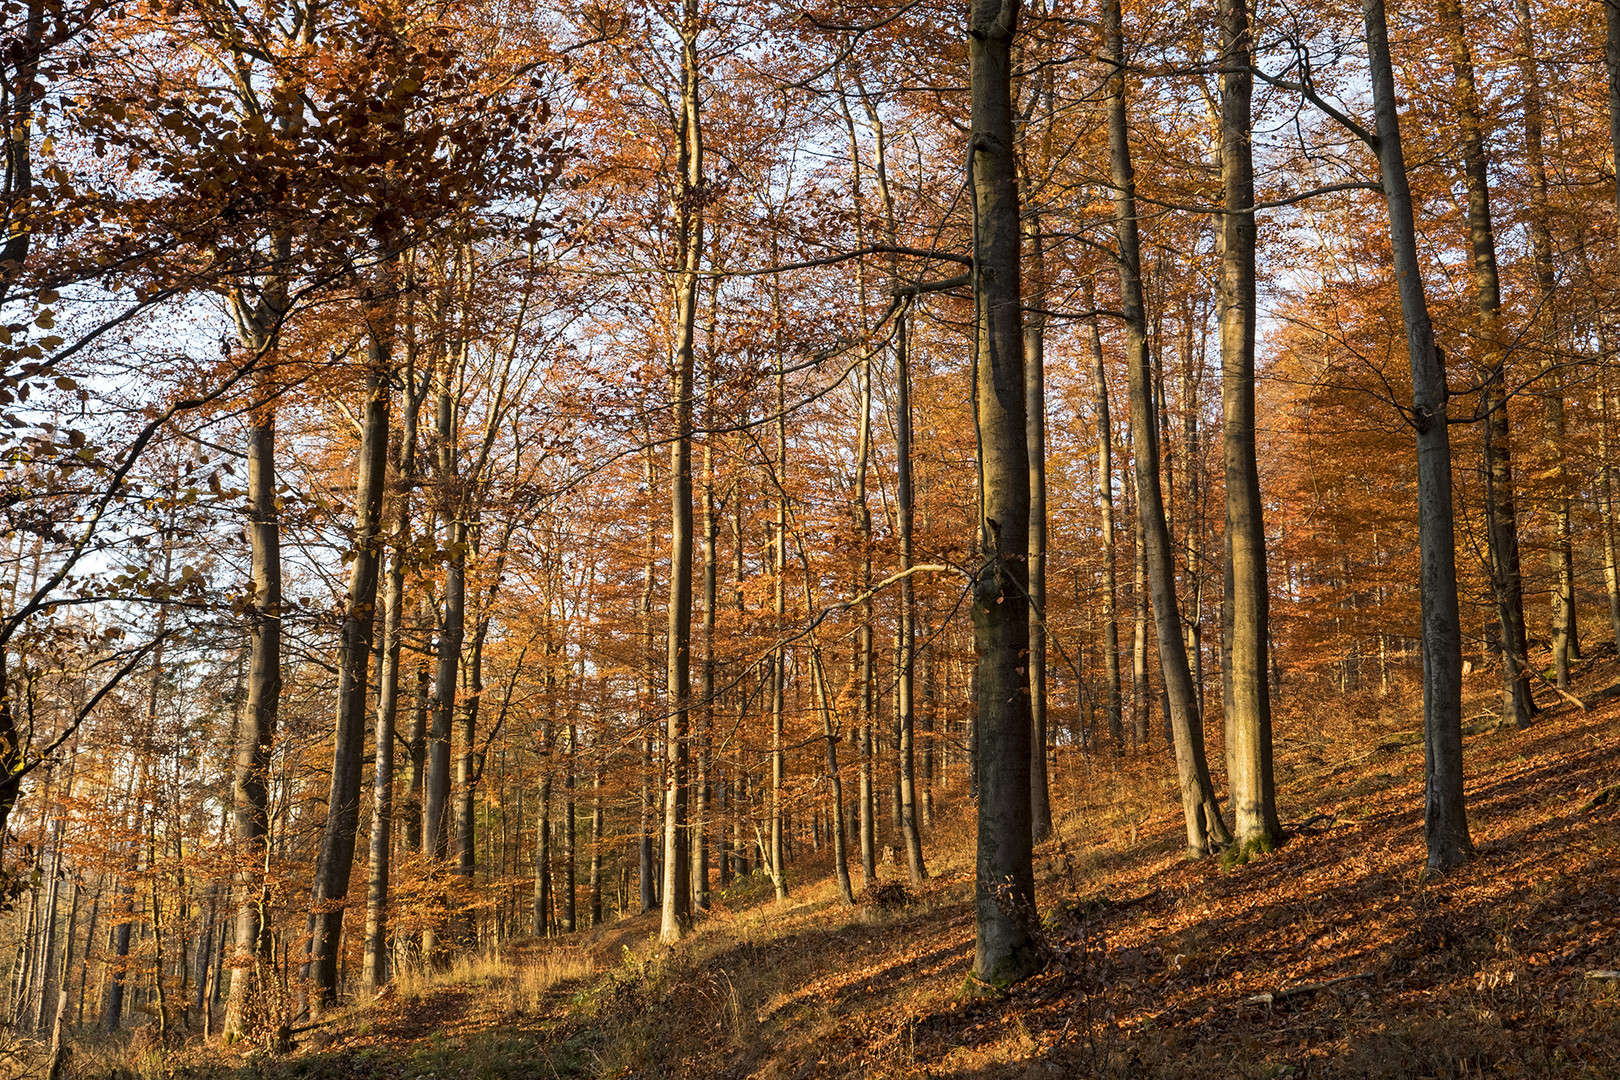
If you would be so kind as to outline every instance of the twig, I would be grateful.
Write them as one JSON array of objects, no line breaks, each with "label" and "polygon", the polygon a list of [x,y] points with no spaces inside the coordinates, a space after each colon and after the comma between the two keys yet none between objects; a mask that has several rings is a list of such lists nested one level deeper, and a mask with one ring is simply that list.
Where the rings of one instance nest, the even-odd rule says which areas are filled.
[{"label": "twig", "polygon": [[1317,992],[1334,985],[1350,981],[1367,979],[1372,977],[1371,973],[1363,973],[1343,976],[1323,981],[1299,984],[1273,992],[1266,992],[1243,999],[1242,1006],[1272,1006],[1278,1002],[1294,997]]}]

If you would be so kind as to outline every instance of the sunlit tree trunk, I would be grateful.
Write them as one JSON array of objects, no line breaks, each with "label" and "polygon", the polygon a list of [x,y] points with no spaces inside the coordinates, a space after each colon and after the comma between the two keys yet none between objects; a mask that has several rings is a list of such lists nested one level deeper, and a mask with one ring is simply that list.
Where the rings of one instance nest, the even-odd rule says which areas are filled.
[{"label": "sunlit tree trunk", "polygon": [[575,786],[576,782],[578,727],[570,722],[567,726],[567,747],[564,776],[564,803],[562,825],[563,860],[559,922],[561,933],[573,933],[577,928],[576,866],[577,850]]},{"label": "sunlit tree trunk", "polygon": [[703,214],[702,140],[699,110],[700,90],[697,43],[699,16],[697,0],[685,0],[681,29],[682,114],[680,120],[680,199],[676,210],[682,268],[675,285],[675,367],[672,389],[674,431],[670,447],[671,534],[667,650],[667,701],[665,713],[666,784],[663,821],[664,875],[660,937],[665,944],[680,940],[690,925],[691,871],[688,824],[688,791],[693,532],[691,457],[695,329],[699,272],[703,248]]},{"label": "sunlit tree trunk", "polygon": [[604,825],[602,788],[603,784],[602,766],[599,760],[592,767],[592,791],[590,840],[591,850],[588,887],[591,927],[595,928],[603,924],[603,891],[602,887],[603,865],[601,849]]},{"label": "sunlit tree trunk", "polygon": [[1264,521],[1255,443],[1256,227],[1254,208],[1249,16],[1247,0],[1220,0],[1222,50],[1220,159],[1223,190],[1220,327],[1222,362],[1223,452],[1226,499],[1225,590],[1227,632],[1223,669],[1228,777],[1237,843],[1247,852],[1270,849],[1283,840],[1275,799],[1268,665],[1269,609]]},{"label": "sunlit tree trunk", "polygon": [[[864,882],[868,887],[875,881],[877,852],[876,832],[874,663],[873,606],[870,596],[873,541],[872,518],[868,501],[868,476],[871,458],[872,355],[869,350],[862,355],[858,369],[858,398],[857,437],[853,504],[858,534],[858,573],[856,587],[862,598],[856,645],[851,661],[852,678],[857,682],[855,739],[858,762],[856,822]],[[881,115],[862,85],[861,100],[874,134],[874,158],[879,177],[880,199],[884,207],[885,239],[894,244],[893,206],[886,179],[886,148]],[[860,144],[840,74],[837,84],[848,136],[857,243],[865,247]],[[867,313],[867,280],[863,265],[857,264],[856,279],[859,308],[865,321]],[[895,261],[889,260],[892,288]]]},{"label": "sunlit tree trunk", "polygon": [[[637,844],[639,901],[642,913],[650,911],[658,904],[653,859],[653,822],[654,806],[653,739],[650,726],[654,723],[654,643],[653,596],[655,583],[656,531],[649,527],[644,541],[642,589],[640,599],[642,649],[640,699],[642,713],[641,720],[640,825]],[[643,462],[643,484],[650,500],[654,489],[654,452],[649,435],[644,439]]]},{"label": "sunlit tree trunk", "polygon": [[[779,643],[773,652],[770,668],[771,719],[769,860],[776,901],[781,904],[787,899],[784,807],[785,755],[785,677],[786,649]],[[786,405],[784,362],[785,354],[778,347],[776,381],[776,508],[772,551],[774,632],[779,636],[785,632],[786,602],[785,578],[786,570],[788,513],[786,484],[787,476]],[[781,327],[780,287],[773,287],[773,302],[776,306],[776,326]]]},{"label": "sunlit tree trunk", "polygon": [[1456,582],[1449,431],[1447,421],[1445,371],[1435,343],[1424,292],[1411,197],[1402,148],[1383,0],[1364,0],[1376,126],[1376,142],[1388,210],[1395,272],[1407,336],[1414,391],[1413,417],[1418,455],[1418,504],[1425,732],[1425,832],[1428,868],[1442,871],[1465,861],[1472,856],[1463,791],[1461,728],[1461,635]]},{"label": "sunlit tree trunk", "polygon": [[[1119,633],[1117,606],[1117,580],[1112,451],[1112,422],[1098,317],[1088,319],[1094,387],[1094,406],[1096,418],[1098,473],[1098,493],[1101,521],[1101,551],[1103,576],[1101,606],[1104,657],[1105,709],[1109,734],[1117,753],[1123,753],[1126,743],[1122,708]],[[1095,290],[1088,278],[1085,296],[1087,309],[1096,308]]]},{"label": "sunlit tree trunk", "polygon": [[1103,0],[1104,60],[1112,69],[1105,93],[1122,300],[1125,317],[1138,513],[1142,555],[1151,592],[1156,634],[1178,769],[1189,856],[1199,858],[1230,839],[1220,813],[1205,759],[1202,724],[1187,658],[1174,586],[1174,569],[1159,472],[1159,433],[1147,337],[1133,170],[1130,154],[1124,80],[1124,40],[1119,0]]},{"label": "sunlit tree trunk", "polygon": [[714,405],[717,357],[716,333],[718,278],[710,291],[704,383],[704,436],[701,479],[702,531],[702,598],[703,612],[699,684],[699,720],[697,774],[693,790],[692,865],[694,906],[703,911],[710,907],[710,849],[714,831],[712,827],[712,793],[714,706],[716,669],[715,644],[717,621],[717,545],[718,525],[715,514],[715,462],[713,429],[717,417]]},{"label": "sunlit tree trunk", "polygon": [[900,581],[900,609],[898,613],[899,677],[896,692],[899,739],[898,765],[901,790],[901,838],[905,846],[909,878],[914,886],[921,885],[926,877],[918,818],[915,773],[914,733],[915,720],[914,695],[916,642],[916,604],[913,577],[908,573],[913,564],[913,490],[911,448],[910,360],[907,335],[908,323],[903,311],[896,329],[896,472],[897,531],[900,550],[900,572],[906,574]]},{"label": "sunlit tree trunk", "polygon": [[1149,743],[1152,699],[1147,654],[1147,641],[1149,606],[1146,560],[1146,545],[1142,518],[1136,507],[1137,482],[1134,469],[1129,472],[1129,509],[1131,518],[1133,565],[1132,592],[1133,619],[1132,632],[1132,682],[1130,735],[1133,748],[1140,752],[1147,751]]}]

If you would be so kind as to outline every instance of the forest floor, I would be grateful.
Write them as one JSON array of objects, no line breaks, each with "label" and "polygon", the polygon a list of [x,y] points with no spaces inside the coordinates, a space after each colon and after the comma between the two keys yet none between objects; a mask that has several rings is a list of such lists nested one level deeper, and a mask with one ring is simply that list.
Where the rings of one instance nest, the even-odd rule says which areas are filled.
[{"label": "forest floor", "polygon": [[[1525,733],[1484,729],[1497,692],[1485,673],[1469,676],[1474,732],[1465,742],[1470,823],[1478,859],[1442,878],[1423,874],[1422,748],[1410,694],[1345,711],[1339,702],[1284,701],[1277,720],[1279,801],[1292,835],[1278,851],[1236,867],[1184,860],[1179,806],[1166,763],[1063,760],[1056,774],[1057,833],[1036,852],[1050,963],[1044,971],[993,999],[964,993],[973,949],[971,816],[947,799],[930,837],[931,879],[897,907],[843,906],[815,863],[781,907],[759,877],[726,891],[681,947],[659,948],[653,916],[634,917],[555,941],[529,941],[341,1014],[284,1056],[198,1045],[125,1063],[126,1074],[198,1080],[565,1080],[572,1077],[976,1077],[1350,1078],[1620,1077],[1620,696],[1583,710],[1538,687],[1545,710]],[[1575,689],[1589,698],[1620,680],[1614,661],[1583,662]],[[107,1059],[80,1075],[106,1075]]]}]

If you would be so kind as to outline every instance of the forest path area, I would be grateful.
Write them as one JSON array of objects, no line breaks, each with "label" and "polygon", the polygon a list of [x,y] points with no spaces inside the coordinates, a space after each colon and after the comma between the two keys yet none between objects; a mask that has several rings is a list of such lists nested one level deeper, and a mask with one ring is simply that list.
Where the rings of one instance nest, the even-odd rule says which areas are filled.
[{"label": "forest path area", "polygon": [[[1292,836],[1280,850],[1236,867],[1181,859],[1178,810],[1151,764],[1094,762],[1061,771],[1058,834],[1038,849],[1045,970],[1006,993],[985,998],[964,992],[972,956],[971,817],[959,804],[935,821],[930,881],[892,905],[840,905],[829,880],[797,881],[792,900],[778,908],[767,880],[749,877],[723,893],[682,946],[659,948],[652,914],[551,941],[528,939],[344,1014],[325,1033],[307,1032],[292,1056],[228,1060],[197,1047],[171,1056],[164,1073],[183,1078],[498,1080],[556,1077],[1132,1077],[1614,1077],[1620,1068],[1620,699],[1583,710],[1559,700],[1525,733],[1475,727],[1466,747],[1474,862],[1439,879],[1422,874],[1422,748],[1395,716],[1310,726],[1298,715],[1279,728],[1279,789]],[[1612,661],[1587,662],[1576,690],[1590,699],[1617,679]],[[1495,688],[1472,685],[1487,709]]]}]

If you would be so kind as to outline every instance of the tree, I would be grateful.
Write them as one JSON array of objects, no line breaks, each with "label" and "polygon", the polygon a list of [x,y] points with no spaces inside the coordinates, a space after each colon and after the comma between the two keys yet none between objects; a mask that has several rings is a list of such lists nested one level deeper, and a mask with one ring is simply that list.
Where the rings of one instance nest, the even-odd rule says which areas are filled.
[{"label": "tree", "polygon": [[1153,614],[1176,754],[1189,857],[1201,857],[1230,840],[1215,796],[1204,753],[1202,724],[1181,631],[1168,526],[1165,518],[1159,466],[1159,440],[1143,291],[1134,170],[1130,150],[1126,101],[1123,23],[1119,0],[1103,0],[1103,60],[1110,68],[1105,85],[1108,140],[1121,297],[1125,317],[1138,524],[1139,568],[1145,568],[1152,597]]},{"label": "tree", "polygon": [[1272,762],[1271,708],[1268,665],[1270,593],[1267,578],[1265,525],[1255,444],[1256,229],[1252,143],[1251,29],[1247,0],[1221,0],[1220,151],[1223,209],[1220,219],[1220,331],[1222,366],[1223,449],[1226,497],[1225,540],[1225,603],[1223,609],[1223,683],[1229,780],[1239,855],[1271,849],[1284,838],[1277,811]]},{"label": "tree", "polygon": [[1378,154],[1413,384],[1412,425],[1416,433],[1418,468],[1418,510],[1420,531],[1425,769],[1425,832],[1428,868],[1442,872],[1467,860],[1473,854],[1463,794],[1461,727],[1461,633],[1457,597],[1451,475],[1451,456],[1446,400],[1445,368],[1434,340],[1420,268],[1411,194],[1402,147],[1383,0],[1364,0],[1376,128],[1369,141]]},{"label": "tree", "polygon": [[1019,0],[973,0],[967,25],[972,111],[968,146],[974,234],[975,363],[973,393],[979,448],[978,564],[970,588],[978,660],[976,733],[979,812],[977,848],[975,978],[995,986],[1017,980],[1033,971],[1036,953],[1020,914],[1033,905],[1029,780],[1031,725],[1026,669],[1029,619],[1027,544],[1030,481],[1025,427],[1019,208],[1011,83],[1011,51],[1019,13]]}]

